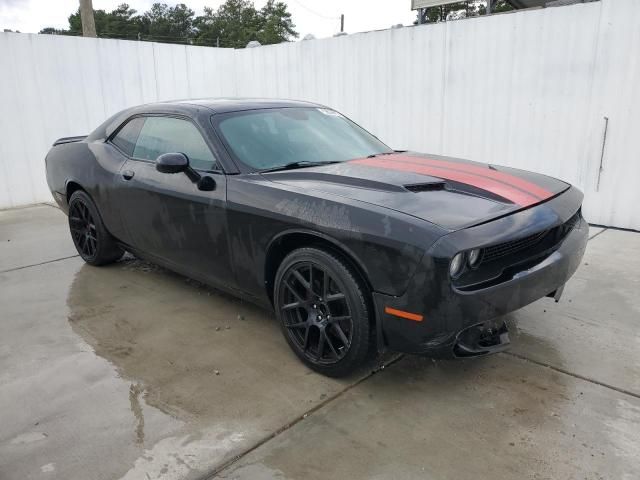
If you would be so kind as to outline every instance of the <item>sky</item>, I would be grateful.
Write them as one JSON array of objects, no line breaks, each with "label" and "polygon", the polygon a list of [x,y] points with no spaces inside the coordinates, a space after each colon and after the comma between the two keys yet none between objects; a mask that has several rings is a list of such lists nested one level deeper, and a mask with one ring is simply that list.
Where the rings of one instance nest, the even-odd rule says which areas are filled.
[{"label": "sky", "polygon": [[[388,28],[396,24],[412,25],[416,14],[410,10],[411,0],[285,0],[301,38],[310,33],[319,38],[331,36],[340,30],[340,14],[345,14],[345,32],[350,33]],[[9,29],[29,33],[36,33],[44,27],[68,28],[68,16],[78,9],[79,0],[0,0],[0,30]],[[93,0],[94,9],[112,10],[120,3],[126,3],[140,12],[146,11],[156,1],[173,5],[180,2],[172,0]],[[196,15],[201,14],[205,5],[216,9],[224,0],[181,0],[196,11]],[[254,0],[256,7],[261,8],[267,0]]]}]

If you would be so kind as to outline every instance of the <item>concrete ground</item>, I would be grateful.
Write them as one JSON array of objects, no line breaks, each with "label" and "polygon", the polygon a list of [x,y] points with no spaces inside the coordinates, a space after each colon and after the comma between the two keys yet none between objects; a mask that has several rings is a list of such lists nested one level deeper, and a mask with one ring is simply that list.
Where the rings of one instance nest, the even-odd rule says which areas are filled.
[{"label": "concrete ground", "polygon": [[640,479],[640,234],[593,228],[583,265],[566,287],[561,304],[545,298],[509,316],[513,345],[507,353],[468,361],[436,361],[392,354],[383,360],[385,368],[372,375],[373,364],[347,380],[331,380],[308,371],[289,350],[271,314],[159,268],[130,258],[108,267],[97,268],[82,264],[70,241],[63,213],[46,205],[0,212],[0,479],[201,479],[217,477],[232,479],[413,479]]}]

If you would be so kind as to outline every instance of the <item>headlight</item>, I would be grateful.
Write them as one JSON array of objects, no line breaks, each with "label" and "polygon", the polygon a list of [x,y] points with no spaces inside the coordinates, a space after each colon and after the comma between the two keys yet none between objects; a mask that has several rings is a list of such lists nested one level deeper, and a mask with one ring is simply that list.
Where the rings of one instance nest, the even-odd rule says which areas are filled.
[{"label": "headlight", "polygon": [[465,260],[465,256],[462,252],[455,255],[451,261],[449,270],[451,278],[455,278],[461,274],[464,267]]},{"label": "headlight", "polygon": [[482,253],[480,249],[474,249],[469,252],[468,256],[468,260],[469,266],[473,268],[477,267],[480,262],[481,258],[481,253]]}]

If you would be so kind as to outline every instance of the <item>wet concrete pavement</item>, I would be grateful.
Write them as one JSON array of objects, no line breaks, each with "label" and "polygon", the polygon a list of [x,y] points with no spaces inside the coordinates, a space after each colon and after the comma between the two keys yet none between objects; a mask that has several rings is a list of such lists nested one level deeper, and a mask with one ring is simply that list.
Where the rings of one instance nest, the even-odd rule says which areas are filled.
[{"label": "wet concrete pavement", "polygon": [[[33,206],[35,207],[20,208],[0,211],[0,272],[76,255],[78,255],[70,238],[65,215],[56,209],[52,213],[52,206],[46,205]],[[43,232],[46,240],[43,242]]]},{"label": "wet concrete pavement", "polygon": [[640,265],[640,234],[593,228],[584,264],[566,288],[561,304],[545,299],[509,316],[513,344],[508,353],[473,361],[439,362],[413,357],[386,357],[388,367],[371,376],[372,365],[350,379],[330,380],[308,371],[290,352],[271,314],[154,266],[131,258],[109,267],[93,268],[75,257],[63,214],[49,205],[0,213],[0,479],[229,478],[520,478],[640,479]]},{"label": "wet concrete pavement", "polygon": [[282,435],[246,456],[221,474],[226,479],[320,479],[329,478],[374,479],[563,479],[638,478],[640,402],[637,398],[613,394],[598,386],[518,359],[497,356],[463,364],[437,363],[418,358],[406,358],[365,382]]},{"label": "wet concrete pavement", "polygon": [[565,288],[561,302],[557,304],[545,301],[536,302],[508,316],[513,344],[510,353],[581,376],[636,395],[640,397],[640,234],[610,229],[590,240],[583,264]]}]

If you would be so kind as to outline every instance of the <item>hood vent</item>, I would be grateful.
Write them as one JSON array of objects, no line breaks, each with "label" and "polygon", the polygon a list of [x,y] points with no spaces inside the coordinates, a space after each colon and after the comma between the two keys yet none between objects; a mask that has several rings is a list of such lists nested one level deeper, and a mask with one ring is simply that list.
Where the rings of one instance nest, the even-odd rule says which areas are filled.
[{"label": "hood vent", "polygon": [[445,182],[431,182],[433,183],[414,184],[408,185],[404,185],[404,188],[410,191],[415,193],[435,191],[445,190]]}]

